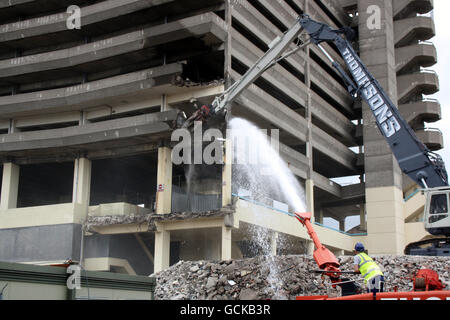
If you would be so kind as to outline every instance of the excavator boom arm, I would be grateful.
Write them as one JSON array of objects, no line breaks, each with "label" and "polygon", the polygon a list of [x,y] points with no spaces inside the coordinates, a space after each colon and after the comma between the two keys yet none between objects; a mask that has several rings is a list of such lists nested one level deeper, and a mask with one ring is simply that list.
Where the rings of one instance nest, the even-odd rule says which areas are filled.
[{"label": "excavator boom arm", "polygon": [[[409,176],[416,183],[424,188],[434,188],[448,186],[448,179],[444,164],[440,156],[431,152],[417,137],[409,125],[403,118],[398,110],[385,91],[369,71],[354,50],[351,44],[343,35],[349,37],[353,31],[349,28],[333,29],[326,24],[312,20],[307,14],[299,16],[298,22],[282,35],[273,41],[268,51],[237,81],[220,96],[216,98],[208,109],[208,116],[226,113],[226,106],[233,102],[237,96],[258,79],[267,69],[296,51],[312,43],[317,45],[331,61],[333,66],[338,72],[348,87],[349,93],[354,97],[359,96],[366,101],[374,115],[378,128],[387,141],[403,172]],[[350,72],[350,77],[339,64],[335,62],[321,45],[322,42],[335,43]],[[201,109],[192,119],[201,119],[203,114]],[[301,39],[303,33],[308,33],[310,38],[306,41]],[[287,53],[284,52],[295,43],[297,47]]]},{"label": "excavator boom arm", "polygon": [[[385,91],[369,71],[356,53],[348,40],[341,35],[348,32],[348,28],[336,30],[325,24],[310,19],[307,15],[302,15],[298,21],[309,34],[312,42],[318,45],[330,60],[347,84],[351,95],[359,96],[366,101],[375,117],[376,123],[381,133],[387,141],[403,172],[408,175],[411,179],[424,188],[432,188],[448,186],[448,179],[444,164],[440,156],[433,153],[419,140],[409,125],[404,119]],[[348,75],[341,68],[320,45],[321,42],[332,42],[336,45],[350,72],[353,79],[349,79]]]}]

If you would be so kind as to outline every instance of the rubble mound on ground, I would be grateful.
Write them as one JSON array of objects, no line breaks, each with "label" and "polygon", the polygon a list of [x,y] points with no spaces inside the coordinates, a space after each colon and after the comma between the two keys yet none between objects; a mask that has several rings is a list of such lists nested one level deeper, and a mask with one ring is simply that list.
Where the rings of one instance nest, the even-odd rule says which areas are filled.
[{"label": "rubble mound on ground", "polygon": [[[330,281],[327,277],[322,278],[320,274],[312,272],[318,269],[312,256],[300,255],[294,256],[264,256],[240,260],[216,261],[181,261],[167,269],[155,275],[157,283],[154,299],[161,300],[275,300],[295,299],[296,296],[315,295],[327,295],[331,297],[340,296],[340,288],[333,289]],[[387,290],[392,291],[396,288],[400,291],[411,291],[413,287],[412,277],[419,270],[423,268],[435,270],[439,273],[440,278],[447,290],[450,289],[450,272],[449,257],[386,256],[373,257],[382,268],[385,274]],[[349,256],[339,257],[341,271],[351,271],[353,267],[353,257]],[[349,275],[344,277],[353,280],[358,279],[359,284],[364,285],[359,275]]]}]

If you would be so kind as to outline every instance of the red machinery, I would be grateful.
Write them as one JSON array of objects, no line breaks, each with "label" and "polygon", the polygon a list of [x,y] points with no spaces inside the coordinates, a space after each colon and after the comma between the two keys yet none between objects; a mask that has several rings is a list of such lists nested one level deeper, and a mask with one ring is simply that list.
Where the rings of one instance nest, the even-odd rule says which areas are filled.
[{"label": "red machinery", "polygon": [[314,252],[313,256],[319,268],[325,271],[324,275],[329,276],[333,283],[339,281],[341,272],[339,268],[340,264],[334,254],[321,243],[311,223],[311,213],[295,213],[296,219],[306,227],[308,234],[312,240],[314,244],[316,249]]},{"label": "red machinery", "polygon": [[311,222],[311,213],[295,213],[295,217],[302,225],[306,227],[308,234],[313,242],[315,247],[313,257],[320,269],[323,270],[323,275],[330,277],[333,287],[338,285],[342,287],[343,297],[333,298],[326,296],[311,296],[297,297],[297,300],[450,300],[450,291],[444,291],[445,285],[439,280],[439,276],[435,271],[427,269],[423,269],[418,272],[413,279],[414,289],[410,292],[387,292],[379,293],[355,294],[355,292],[348,291],[348,287],[342,285],[351,283],[353,281],[341,280],[341,275],[346,272],[339,271],[340,264],[334,254],[322,244],[317,235]]}]

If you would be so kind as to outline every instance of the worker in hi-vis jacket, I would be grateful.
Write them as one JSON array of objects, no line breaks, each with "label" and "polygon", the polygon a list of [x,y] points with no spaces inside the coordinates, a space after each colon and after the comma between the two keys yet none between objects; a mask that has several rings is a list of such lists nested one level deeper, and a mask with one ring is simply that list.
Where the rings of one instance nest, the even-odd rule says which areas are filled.
[{"label": "worker in hi-vis jacket", "polygon": [[363,274],[364,282],[368,292],[372,292],[374,293],[379,292],[383,292],[384,288],[384,275],[379,266],[369,255],[365,253],[365,246],[361,243],[356,243],[355,248],[356,254],[354,258],[354,271]]}]

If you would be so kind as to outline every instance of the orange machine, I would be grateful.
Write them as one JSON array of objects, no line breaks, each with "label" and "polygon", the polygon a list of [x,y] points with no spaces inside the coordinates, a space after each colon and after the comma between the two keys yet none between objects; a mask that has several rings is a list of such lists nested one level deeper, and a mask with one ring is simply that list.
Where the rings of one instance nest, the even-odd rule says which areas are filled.
[{"label": "orange machine", "polygon": [[443,290],[445,287],[439,279],[438,275],[434,270],[423,269],[419,271],[413,279],[414,289],[410,292],[388,292],[378,293],[356,294],[357,290],[353,282],[346,279],[341,280],[342,273],[354,273],[352,272],[343,272],[339,269],[340,263],[333,253],[321,243],[317,235],[311,222],[311,213],[295,213],[295,217],[302,225],[306,227],[308,234],[316,247],[313,255],[314,259],[324,275],[330,277],[333,287],[340,286],[342,290],[342,297],[335,298],[331,298],[327,296],[307,296],[297,297],[297,300],[450,300],[450,291]]}]

